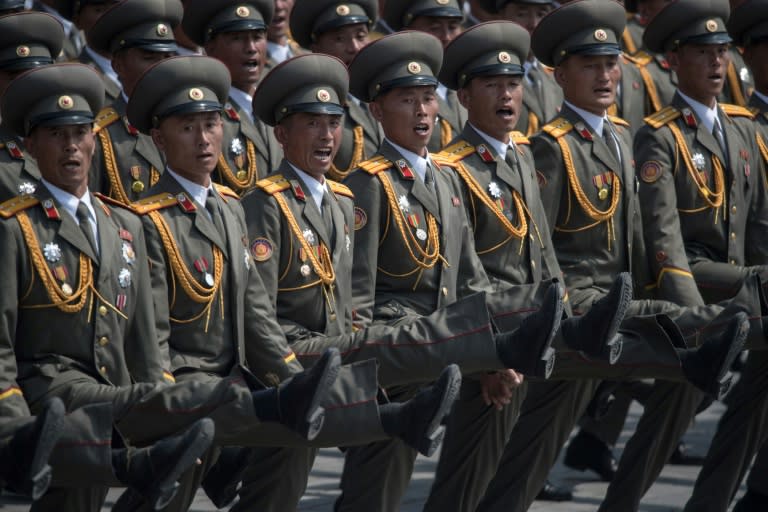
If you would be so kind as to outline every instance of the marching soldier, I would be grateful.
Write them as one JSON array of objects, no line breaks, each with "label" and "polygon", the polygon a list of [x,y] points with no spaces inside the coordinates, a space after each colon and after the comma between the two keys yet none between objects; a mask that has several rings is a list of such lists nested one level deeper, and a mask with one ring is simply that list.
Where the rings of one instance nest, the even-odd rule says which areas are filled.
[{"label": "marching soldier", "polygon": [[[11,80],[21,72],[42,65],[52,64],[56,55],[60,52],[64,36],[64,31],[61,25],[53,16],[37,12],[23,12],[0,17],[0,91],[4,91]],[[26,152],[21,139],[7,129],[4,125],[0,125],[0,190],[0,202],[20,194],[35,192],[39,178],[39,172],[35,163]]]},{"label": "marching soldier", "polygon": [[271,130],[252,115],[252,96],[261,77],[267,60],[266,39],[266,30],[273,16],[274,5],[273,0],[250,0],[245,3],[235,0],[189,0],[186,5],[182,23],[186,34],[199,45],[203,47],[207,56],[218,59],[227,66],[232,77],[232,85],[224,110],[224,140],[213,180],[239,193],[249,190],[262,178],[279,165],[282,157],[282,151]]},{"label": "marching soldier", "polygon": [[[77,59],[85,45],[85,41],[82,33],[71,20],[63,16],[60,10],[66,9],[66,2],[57,0],[33,0],[31,10],[47,13],[55,17],[64,26],[65,37],[62,50],[57,56],[57,60],[72,61]],[[27,7],[27,2],[18,0],[9,0],[2,3],[19,10],[25,10]]]},{"label": "marching soldier", "polygon": [[265,66],[267,71],[286,60],[304,53],[304,49],[294,40],[292,39],[289,28],[289,21],[294,5],[295,0],[273,0],[274,16],[267,23],[267,39],[268,59]]},{"label": "marching soldier", "polygon": [[148,136],[142,134],[130,124],[126,116],[126,106],[135,84],[146,69],[156,62],[174,55],[178,48],[174,38],[173,28],[180,23],[184,9],[178,0],[127,0],[113,6],[102,15],[87,32],[90,47],[101,54],[111,55],[111,64],[122,86],[120,96],[97,115],[94,130],[98,140],[92,165],[89,183],[91,190],[102,193],[120,202],[131,203],[145,196],[150,186],[157,182],[164,166],[162,157]]},{"label": "marching soldier", "polygon": [[[340,4],[334,0],[298,0],[290,18],[291,33],[298,43],[314,52],[328,54],[339,58],[347,66],[360,49],[369,42],[369,30],[377,16],[378,2],[374,0],[360,0],[353,3]],[[328,175],[331,179],[339,181],[344,178],[362,162],[374,154],[381,143],[380,129],[377,122],[370,114],[366,105],[352,95],[348,95],[344,103],[343,132],[340,146]]]},{"label": "marching soldier", "polygon": [[[443,47],[452,41],[462,30],[463,13],[459,4],[458,0],[387,0],[384,6],[383,18],[392,31],[411,30],[421,31],[432,35],[439,39]],[[459,103],[455,93],[439,83],[436,89],[439,108],[439,114],[428,145],[429,151],[437,152],[451,141],[455,135],[460,132],[466,119],[466,110]]]}]

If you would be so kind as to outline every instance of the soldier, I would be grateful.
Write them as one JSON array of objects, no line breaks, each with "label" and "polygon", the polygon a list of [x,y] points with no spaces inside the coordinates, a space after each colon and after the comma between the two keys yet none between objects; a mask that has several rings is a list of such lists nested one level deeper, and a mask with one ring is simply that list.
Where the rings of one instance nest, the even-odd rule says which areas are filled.
[{"label": "soldier", "polygon": [[[347,66],[362,47],[369,42],[369,30],[377,17],[378,2],[374,0],[361,0],[340,5],[336,0],[299,0],[292,12],[290,20],[291,32],[298,43],[314,52],[328,54],[339,58]],[[328,177],[339,182],[362,162],[374,154],[382,141],[378,123],[371,116],[366,105],[352,95],[348,95],[344,105],[345,110],[343,132],[341,143]]]},{"label": "soldier", "polygon": [[[172,372],[181,381],[221,381],[236,368],[246,364],[264,382],[275,386],[302,369],[295,353],[287,346],[263,283],[252,263],[243,210],[231,189],[211,183],[210,175],[216,164],[222,138],[221,102],[230,88],[228,68],[216,59],[205,57],[175,57],[155,65],[142,77],[128,106],[128,118],[140,131],[151,134],[154,141],[166,155],[168,167],[149,197],[134,205],[142,213],[155,294],[154,301],[160,311],[166,310],[171,323],[158,323],[160,340],[168,340]],[[343,367],[331,400],[324,406],[327,411],[325,424],[312,446],[331,446],[368,442],[393,436],[429,451],[438,447],[442,430],[439,423],[447,413],[461,378],[456,367],[447,367],[434,387],[417,396],[409,404],[377,407],[376,362],[371,359]],[[306,446],[290,432],[262,444],[269,446]],[[184,496],[188,507],[194,493]],[[325,358],[313,358],[323,368]],[[230,483],[226,478],[218,478],[219,483]]]},{"label": "soldier", "polygon": [[[384,13],[382,17],[394,32],[407,29],[425,32],[438,38],[444,47],[460,33],[462,28],[463,13],[459,4],[458,0],[388,0],[384,7]],[[455,135],[460,132],[466,119],[466,110],[460,105],[454,91],[448,90],[443,84],[438,84],[436,91],[438,95],[439,113],[428,147],[430,152],[437,152],[452,140]]]},{"label": "soldier", "polygon": [[[52,15],[36,12],[24,12],[0,17],[0,46],[2,55],[0,62],[0,95],[15,76],[30,68],[53,63],[55,55],[59,53],[64,37],[64,31],[61,25]],[[39,172],[35,163],[25,151],[21,139],[10,132],[4,125],[0,125],[0,139],[2,146],[0,153],[0,202],[23,193],[34,193],[39,179]]]},{"label": "soldier", "polygon": [[[589,311],[593,300],[603,295],[602,289],[611,285],[618,272],[636,272],[636,280],[644,283],[641,237],[640,212],[629,144],[631,139],[625,121],[607,115],[607,109],[613,103],[618,75],[619,38],[624,28],[624,12],[619,4],[605,0],[583,0],[569,3],[545,17],[534,32],[532,43],[535,54],[545,65],[555,65],[555,77],[563,88],[565,98],[560,117],[548,124],[532,143],[542,197],[557,257],[568,285],[570,302],[576,315]],[[583,413],[602,375],[595,373],[590,381],[532,383],[495,478],[490,484],[477,510],[525,510],[530,506],[579,415]],[[743,308],[760,316],[756,290],[751,288],[747,303],[690,310],[666,302],[632,301],[620,330],[631,329],[650,347],[658,346],[674,331],[712,329],[715,333],[725,324],[724,334],[714,336],[712,345],[721,351],[713,367],[719,367],[715,387],[695,385],[717,395],[728,382],[727,369],[744,341],[747,328],[743,312],[732,319],[733,312]],[[764,343],[762,326],[759,322],[752,338],[755,343]],[[660,330],[653,327],[647,315],[655,315],[666,327]],[[686,369],[685,354],[677,352],[683,362],[683,372],[692,383],[690,368]],[[657,366],[662,378],[673,377]],[[667,330],[671,318],[678,329]],[[558,359],[561,365],[567,362],[565,355]]]},{"label": "soldier", "polygon": [[[57,56],[59,60],[68,61],[76,60],[79,56],[82,50],[85,45],[85,41],[82,33],[71,20],[64,17],[58,10],[65,9],[66,3],[58,0],[32,0],[31,9],[37,11],[44,12],[53,16],[64,26],[65,36],[62,52]],[[23,9],[27,9],[28,3],[15,0],[10,0],[5,4],[12,5],[17,5],[22,4]]]},{"label": "soldier", "polygon": [[111,55],[111,64],[122,86],[120,96],[97,115],[94,130],[98,140],[89,180],[90,189],[124,203],[131,203],[145,196],[150,186],[157,182],[164,166],[161,156],[149,137],[138,132],[128,121],[126,115],[127,103],[136,83],[146,69],[159,60],[175,55],[178,47],[174,39],[173,27],[180,23],[183,12],[181,3],[177,0],[127,0],[110,8],[94,23],[87,33],[90,47],[101,54]]},{"label": "soldier", "polygon": [[[436,169],[427,149],[437,112],[436,77],[442,58],[441,43],[423,32],[407,31],[379,39],[362,49],[350,66],[350,88],[354,94],[369,102],[372,114],[382,123],[386,138],[377,156],[362,165],[345,180],[356,196],[354,257],[352,288],[356,320],[360,324],[401,324],[436,311],[473,292],[494,290],[478,259],[462,205],[461,191],[453,173]],[[379,504],[383,511],[396,507],[411,470],[415,454],[391,443],[349,449],[342,482],[343,493],[338,504],[341,509],[356,509],[359,500]],[[620,281],[598,311],[576,322],[565,321],[577,336],[569,336],[580,349],[599,354],[615,336],[615,326],[622,314],[626,281]],[[504,332],[519,325],[526,312],[536,311],[550,286],[548,281],[485,294],[486,305],[495,325]],[[365,462],[373,460],[387,461],[386,480],[373,487],[366,477],[374,472],[381,474],[381,467],[365,469]],[[402,386],[388,390],[390,398],[401,399],[414,391],[414,387]],[[599,335],[590,337],[594,345],[586,347],[582,329],[590,329]],[[545,372],[530,368],[525,374],[542,376]]]},{"label": "soldier", "polygon": [[[556,306],[526,318],[525,327],[493,337],[482,294],[476,294],[398,328],[382,324],[356,330],[353,325],[351,273],[354,238],[353,196],[348,188],[325,178],[333,154],[338,147],[342,98],[346,96],[348,79],[343,63],[326,55],[303,55],[277,66],[261,83],[254,98],[254,112],[269,125],[276,125],[276,134],[287,152],[282,166],[243,199],[248,225],[252,248],[271,248],[266,252],[255,251],[256,264],[285,333],[301,361],[312,362],[324,346],[337,347],[348,364],[372,357],[379,363],[379,381],[382,386],[431,382],[448,363],[458,363],[465,374],[509,366],[527,371],[528,361],[535,361],[547,350],[550,325],[560,321]],[[270,507],[294,508],[302,494],[315,452],[285,450],[256,456],[254,467],[244,485],[236,510],[266,510]],[[288,482],[274,477],[277,464],[295,477]],[[511,358],[502,346],[511,344],[526,348]],[[315,153],[327,149],[330,153],[321,157]],[[309,254],[319,255],[316,261]]]},{"label": "soldier", "polygon": [[297,42],[292,39],[289,28],[289,21],[294,5],[295,0],[274,0],[274,16],[267,24],[267,36],[268,60],[266,64],[267,71],[284,61],[295,56],[302,54],[304,50]]},{"label": "soldier", "polygon": [[227,66],[232,77],[232,86],[224,109],[224,140],[217,167],[213,175],[214,181],[229,187],[237,193],[242,193],[252,188],[256,182],[278,166],[282,157],[282,150],[271,131],[262,123],[254,118],[251,110],[252,96],[264,69],[267,58],[265,31],[273,15],[273,0],[250,0],[245,3],[235,0],[190,0],[185,7],[183,26],[188,36],[205,49],[206,55],[218,59]]}]

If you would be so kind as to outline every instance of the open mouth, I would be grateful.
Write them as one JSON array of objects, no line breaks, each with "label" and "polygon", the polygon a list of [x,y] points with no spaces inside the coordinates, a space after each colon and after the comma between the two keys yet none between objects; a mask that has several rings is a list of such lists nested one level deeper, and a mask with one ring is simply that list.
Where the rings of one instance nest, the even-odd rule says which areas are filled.
[{"label": "open mouth", "polygon": [[202,153],[198,154],[197,159],[200,160],[204,160],[202,161],[208,160],[214,158],[214,154],[211,152],[204,152],[206,153]]},{"label": "open mouth", "polygon": [[418,136],[426,136],[429,132],[429,125],[426,123],[419,123],[414,127],[414,130]]},{"label": "open mouth", "polygon": [[63,162],[62,167],[68,171],[76,171],[80,169],[81,165],[80,161],[72,159]]},{"label": "open mouth", "polygon": [[331,158],[332,150],[331,148],[321,148],[314,150],[313,154],[315,158],[321,161],[325,162],[329,162]]},{"label": "open mouth", "polygon": [[707,77],[709,81],[720,83],[723,79],[723,78],[722,74],[716,73],[712,73],[714,74],[711,74]]},{"label": "open mouth", "polygon": [[259,60],[257,59],[248,59],[250,60],[246,60],[243,64],[243,67],[250,71],[257,71],[259,66]]},{"label": "open mouth", "polygon": [[506,107],[502,107],[496,111],[496,115],[500,117],[505,120],[509,120],[514,117],[514,112],[512,108]]}]

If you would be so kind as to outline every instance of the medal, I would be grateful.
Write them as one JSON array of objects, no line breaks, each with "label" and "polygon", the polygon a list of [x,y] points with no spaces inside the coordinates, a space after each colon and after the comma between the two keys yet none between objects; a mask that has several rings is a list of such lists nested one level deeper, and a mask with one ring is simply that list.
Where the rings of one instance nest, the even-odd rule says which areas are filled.
[{"label": "medal", "polygon": [[491,181],[488,186],[488,191],[491,197],[495,199],[499,199],[501,196],[501,190],[499,186],[496,182]]},{"label": "medal", "polygon": [[410,210],[410,204],[406,195],[401,195],[398,199],[398,205],[403,213],[408,213]]},{"label": "medal", "polygon": [[45,257],[48,262],[54,263],[60,261],[62,253],[60,247],[55,243],[49,243],[44,246],[43,252]]},{"label": "medal", "polygon": [[311,269],[309,265],[307,264],[305,264],[300,267],[300,272],[302,276],[306,277],[310,275],[311,271]]},{"label": "medal", "polygon": [[36,189],[35,185],[30,182],[26,181],[25,181],[18,186],[18,190],[20,194],[32,194],[34,193]]},{"label": "medal", "polygon": [[214,280],[213,276],[209,272],[209,265],[207,259],[202,257],[195,260],[193,264],[196,270],[202,274],[204,282],[211,288],[214,284]]},{"label": "medal", "polygon": [[696,169],[699,170],[703,170],[705,165],[705,159],[702,153],[699,152],[692,155],[692,162]]},{"label": "medal", "polygon": [[351,240],[349,236],[350,235],[345,235],[345,244],[347,252],[349,252],[351,244]]},{"label": "medal", "polygon": [[134,264],[136,258],[135,253],[132,246],[130,242],[123,240],[121,250],[122,256],[126,264],[130,265]]},{"label": "medal", "polygon": [[213,275],[208,272],[205,272],[204,276],[204,280],[206,284],[210,287],[213,287],[214,283],[215,283]]},{"label": "medal", "polygon": [[233,139],[230,145],[230,152],[231,152],[233,156],[235,156],[243,154],[244,150],[244,148],[242,142],[239,138],[234,138],[236,139]]},{"label": "medal", "polygon": [[608,196],[608,192],[607,188],[601,188],[598,193],[598,196],[600,200],[605,200]]},{"label": "medal", "polygon": [[131,284],[132,280],[131,271],[126,268],[122,268],[118,275],[118,279],[119,285],[123,288],[128,288]]},{"label": "medal", "polygon": [[132,166],[130,170],[130,174],[134,181],[132,182],[131,186],[131,190],[135,193],[141,193],[145,189],[145,185],[141,180],[141,166]]},{"label": "medal", "polygon": [[73,294],[73,290],[71,286],[67,283],[63,283],[61,288],[64,295],[66,296],[70,296]]},{"label": "medal", "polygon": [[416,230],[416,237],[421,241],[423,241],[427,239],[427,232],[420,228]]},{"label": "medal", "polygon": [[244,261],[246,270],[248,270],[250,267],[250,256],[247,248],[245,248],[244,251]]},{"label": "medal", "polygon": [[313,232],[311,229],[307,229],[302,232],[303,237],[304,237],[308,244],[313,245],[315,244],[315,237]]},{"label": "medal", "polygon": [[241,181],[247,178],[247,172],[241,169],[242,170],[237,171],[236,176],[236,178],[240,181]]},{"label": "medal", "polygon": [[126,295],[121,293],[117,295],[117,298],[115,304],[116,308],[121,311],[126,307],[127,300],[127,296]]}]

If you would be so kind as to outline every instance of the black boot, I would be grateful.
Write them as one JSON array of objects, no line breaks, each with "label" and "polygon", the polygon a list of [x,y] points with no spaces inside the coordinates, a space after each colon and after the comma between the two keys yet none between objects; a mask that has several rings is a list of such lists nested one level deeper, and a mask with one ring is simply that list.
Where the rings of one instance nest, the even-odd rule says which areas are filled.
[{"label": "black boot", "polygon": [[610,447],[602,441],[591,434],[580,430],[577,434],[571,441],[566,451],[564,459],[564,464],[570,468],[582,471],[591,470],[598,474],[602,480],[608,482],[612,481],[617,470],[617,464]]},{"label": "black boot", "polygon": [[321,404],[326,398],[340,371],[341,361],[338,349],[329,347],[313,367],[293,376],[275,388],[252,392],[254,404],[258,417],[264,421],[279,422],[308,440],[314,439],[321,430],[324,419],[325,411]]},{"label": "black boot", "polygon": [[748,488],[746,492],[743,496],[737,503],[733,509],[733,512],[763,512],[768,510],[768,496],[765,495],[752,490]]},{"label": "black boot", "polygon": [[113,508],[113,512],[123,512],[136,509],[137,504],[146,503],[156,510],[165,507],[175,496],[178,486],[177,481],[208,449],[213,441],[215,429],[212,419],[205,418],[197,421],[182,434],[163,439],[146,448],[114,449],[112,458],[113,468],[117,479],[130,488],[118,500]]},{"label": "black boot", "polygon": [[555,351],[550,347],[559,328],[563,312],[563,289],[559,283],[553,282],[547,290],[541,307],[538,311],[525,317],[519,327],[513,331],[509,331],[495,335],[496,348],[500,359],[504,365],[526,375],[535,377],[548,378],[554,366]]},{"label": "black boot", "polygon": [[221,452],[214,465],[210,467],[202,482],[201,486],[214,505],[218,508],[224,508],[233,502],[237,496],[237,489],[250,462],[253,451],[248,448],[231,446],[221,448]]},{"label": "black boot", "polygon": [[732,377],[729,370],[734,360],[742,350],[749,331],[749,321],[746,313],[740,312],[733,316],[722,333],[705,339],[701,346],[695,349],[685,349],[679,351],[683,371],[687,379],[694,385],[705,392],[720,398],[727,392],[730,386]]},{"label": "black boot", "polygon": [[30,497],[34,500],[44,494],[51,482],[51,468],[48,464],[49,457],[61,435],[65,412],[64,402],[57,398],[53,398],[46,405],[41,414],[36,417],[34,422],[27,425],[15,432],[12,438],[0,448],[0,467],[0,480],[4,480],[8,488],[14,492]]},{"label": "black boot", "polygon": [[553,484],[548,478],[544,485],[535,498],[538,501],[544,501],[559,502],[570,501],[574,498],[571,489]]},{"label": "black boot", "polygon": [[633,289],[630,273],[622,272],[617,277],[608,293],[603,297],[594,303],[587,313],[579,317],[571,317],[562,322],[562,334],[564,342],[572,349],[580,351],[590,358],[601,360],[607,360],[610,364],[614,364],[620,356],[622,347],[622,339],[619,333],[619,328],[633,297]]},{"label": "black boot", "polygon": [[458,395],[461,384],[461,374],[457,365],[453,364],[445,368],[436,382],[431,386],[421,391],[412,399],[404,403],[385,404],[380,407],[380,413],[383,427],[386,433],[394,437],[398,437],[422,454],[429,457],[435,452],[440,445],[445,433],[445,428],[442,424],[445,417],[449,414],[453,404]]}]

